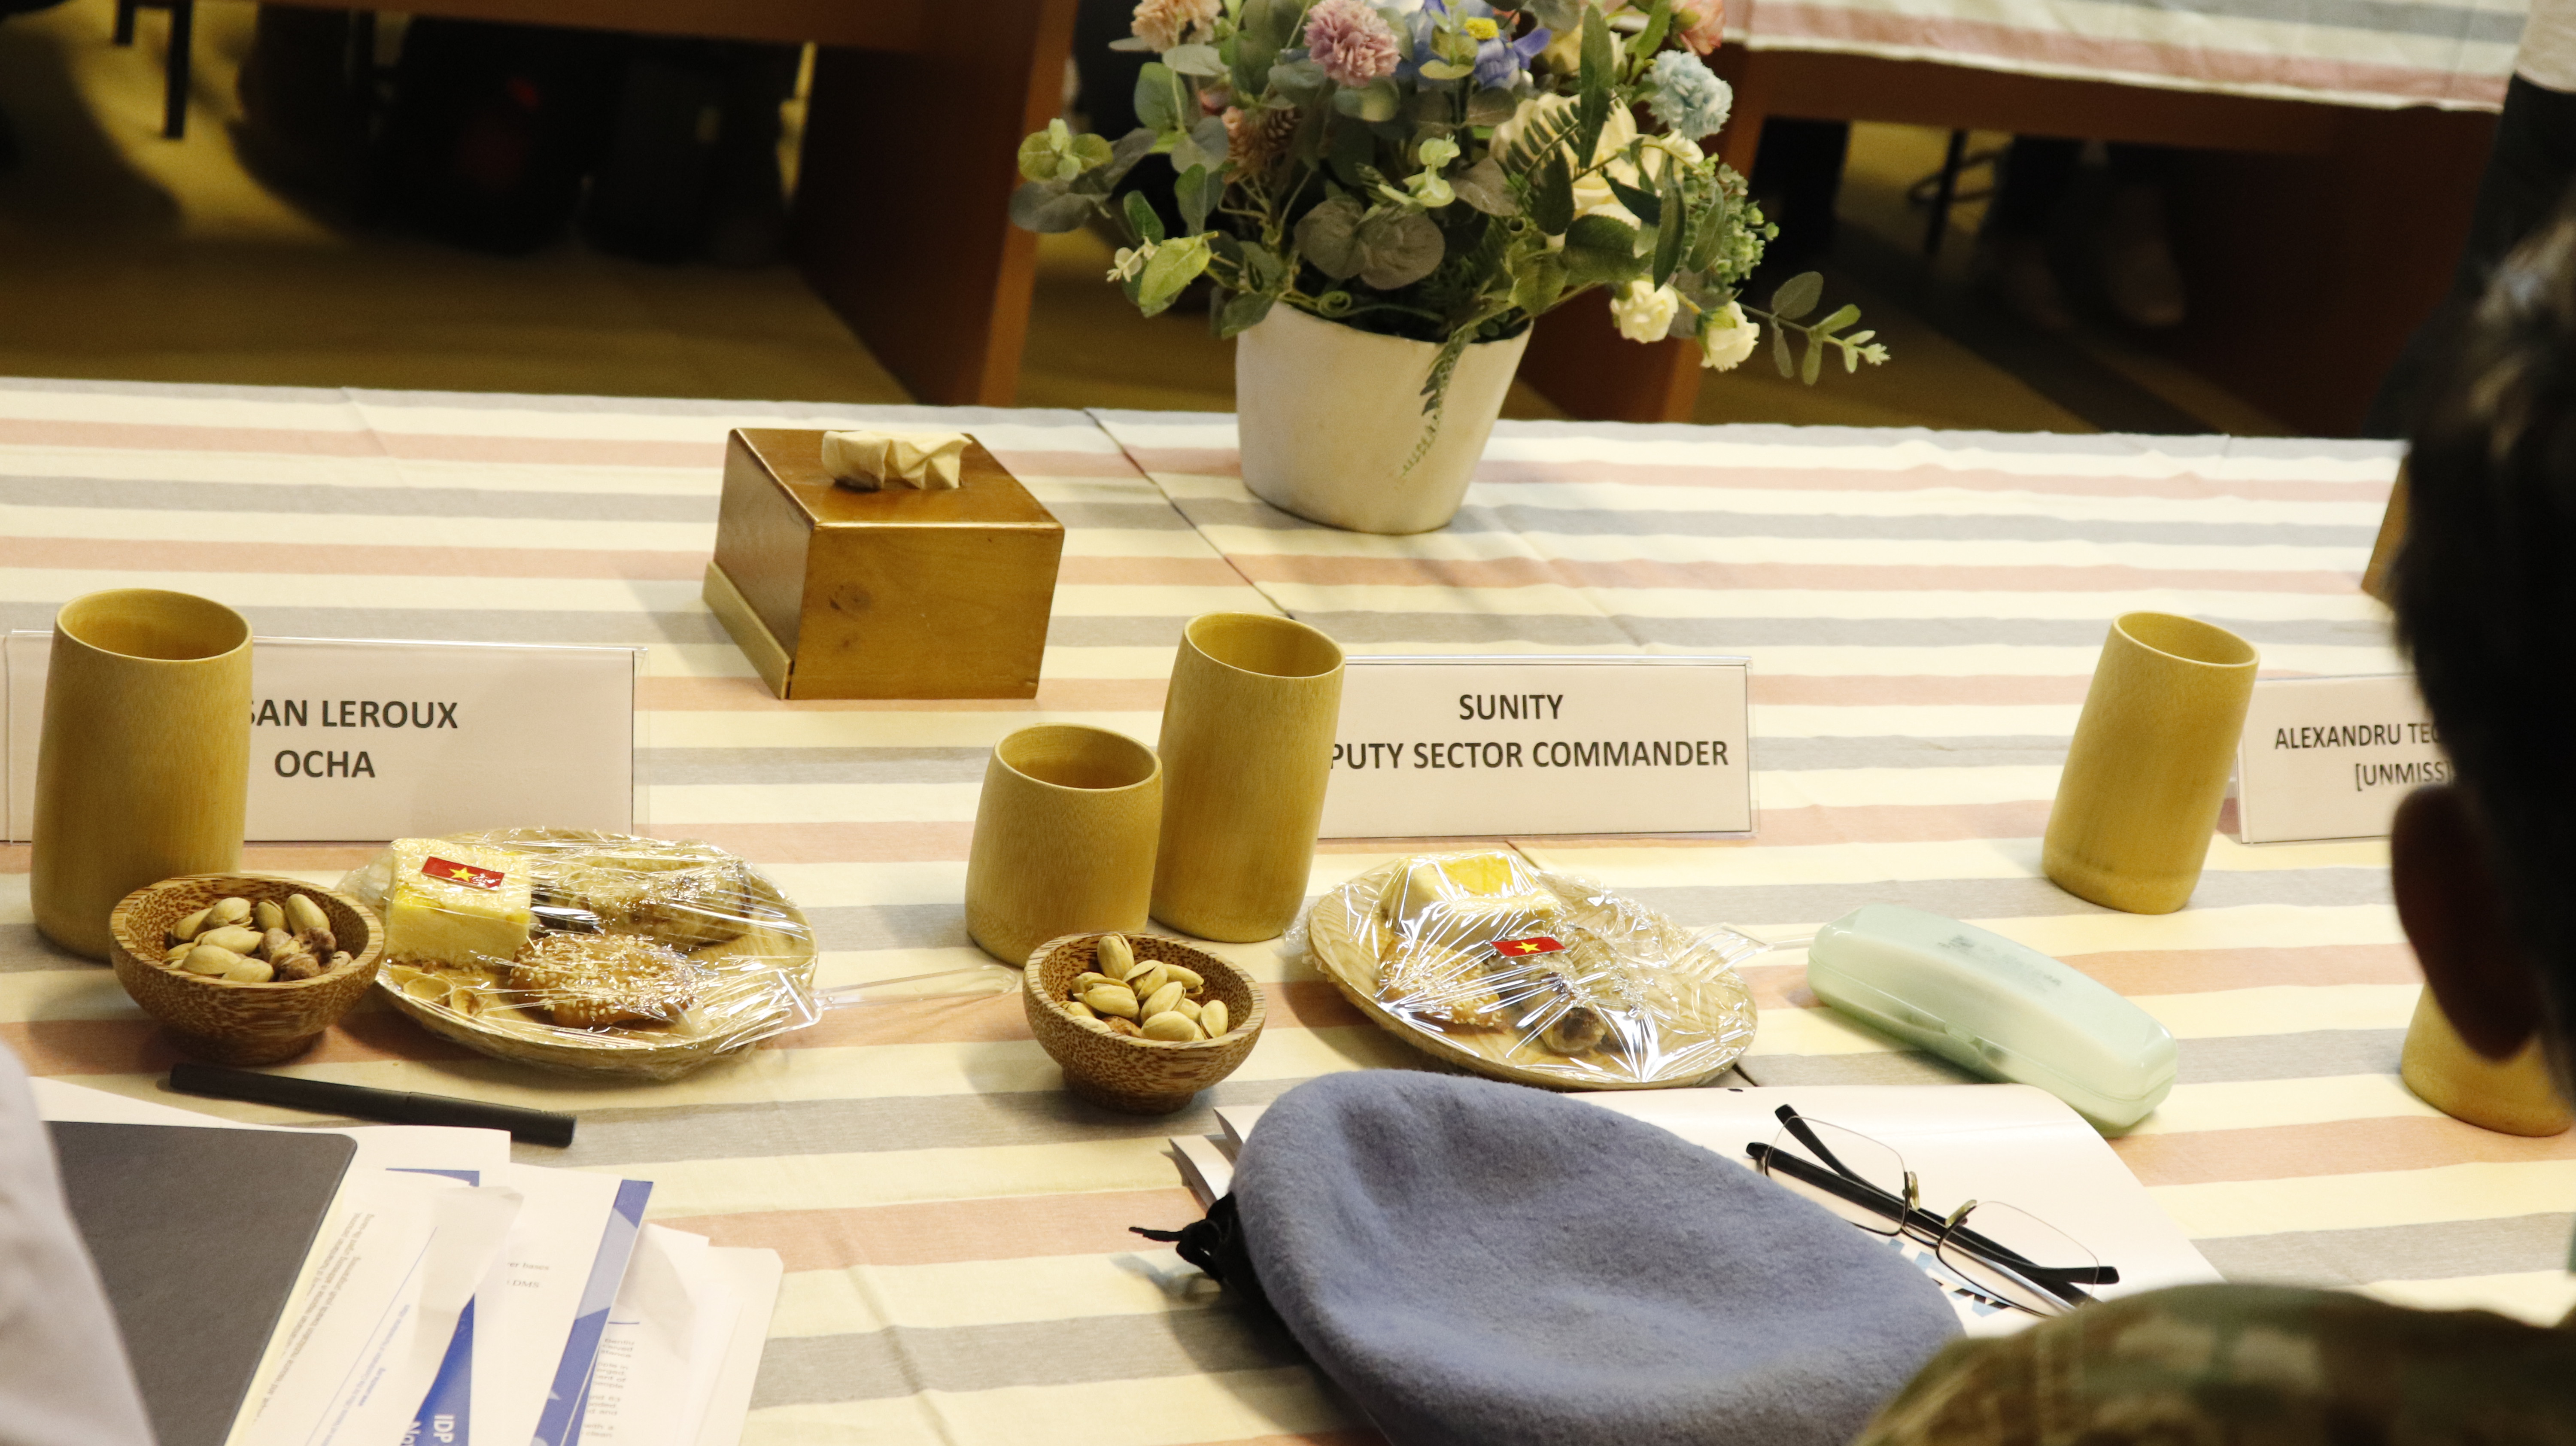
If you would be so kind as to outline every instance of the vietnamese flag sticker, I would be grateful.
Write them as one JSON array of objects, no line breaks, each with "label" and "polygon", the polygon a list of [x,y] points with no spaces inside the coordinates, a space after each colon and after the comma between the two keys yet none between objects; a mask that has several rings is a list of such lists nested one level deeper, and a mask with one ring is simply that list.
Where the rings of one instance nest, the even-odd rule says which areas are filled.
[{"label": "vietnamese flag sticker", "polygon": [[501,888],[507,876],[502,872],[478,867],[433,856],[425,860],[420,871],[424,876],[489,891]]},{"label": "vietnamese flag sticker", "polygon": [[1515,957],[1557,952],[1564,950],[1564,946],[1557,938],[1542,935],[1497,941],[1491,946],[1495,953],[1505,957]]}]

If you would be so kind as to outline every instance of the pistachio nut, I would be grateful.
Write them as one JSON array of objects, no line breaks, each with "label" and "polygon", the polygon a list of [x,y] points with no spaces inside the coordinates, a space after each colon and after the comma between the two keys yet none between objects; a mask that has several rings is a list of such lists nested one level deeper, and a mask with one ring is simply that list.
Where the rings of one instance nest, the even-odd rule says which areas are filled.
[{"label": "pistachio nut", "polygon": [[1105,1020],[1107,1027],[1114,1033],[1130,1037],[1137,1037],[1142,1033],[1136,1024],[1125,1018],[1112,1016]]},{"label": "pistachio nut", "polygon": [[1185,990],[1179,982],[1171,981],[1144,997],[1140,1009],[1142,1018],[1149,1019],[1156,1015],[1171,1012],[1173,1005],[1184,998]]},{"label": "pistachio nut", "polygon": [[302,953],[292,953],[274,962],[275,978],[280,981],[291,982],[316,977],[323,972],[323,966],[310,955]]},{"label": "pistachio nut", "polygon": [[1095,971],[1085,971],[1074,978],[1071,987],[1072,997],[1078,997],[1092,987],[1119,982]]},{"label": "pistachio nut", "polygon": [[1169,977],[1178,980],[1184,984],[1190,992],[1195,993],[1203,989],[1205,985],[1204,977],[1199,973],[1176,964],[1165,963],[1161,966],[1166,970]]},{"label": "pistachio nut", "polygon": [[1077,999],[1065,1005],[1067,1012],[1078,1018],[1096,1018],[1094,1011],[1086,1004]]},{"label": "pistachio nut", "polygon": [[217,901],[209,910],[208,922],[216,927],[243,924],[251,918],[253,910],[251,902],[245,897],[229,896]]},{"label": "pistachio nut", "polygon": [[310,897],[302,894],[287,896],[283,906],[288,924],[297,932],[326,931],[330,928],[330,920],[326,911]]},{"label": "pistachio nut", "polygon": [[251,983],[270,983],[274,973],[273,966],[260,960],[245,960],[221,976],[230,982]]},{"label": "pistachio nut", "polygon": [[339,951],[339,946],[331,930],[326,927],[297,931],[296,941],[318,955],[328,955]]},{"label": "pistachio nut", "polygon": [[1127,987],[1141,999],[1150,996],[1169,982],[1168,971],[1162,964],[1156,963],[1141,968],[1126,980]]},{"label": "pistachio nut", "polygon": [[178,965],[195,946],[192,942],[183,940],[166,951],[164,961],[166,965]]},{"label": "pistachio nut", "polygon": [[221,948],[239,955],[249,956],[260,948],[263,941],[258,931],[242,926],[235,925],[209,929],[200,933],[195,942]]},{"label": "pistachio nut", "polygon": [[1203,1037],[1198,1024],[1176,1013],[1166,1011],[1147,1018],[1140,1028],[1145,1038],[1174,1042],[1191,1042]]},{"label": "pistachio nut", "polygon": [[223,975],[247,961],[243,956],[226,949],[210,944],[196,944],[181,961],[181,967],[188,972],[207,975]]},{"label": "pistachio nut", "polygon": [[273,963],[287,953],[302,952],[292,935],[282,928],[271,928],[264,932],[259,949],[260,955]]},{"label": "pistachio nut", "polygon": [[1101,972],[1116,980],[1123,980],[1135,971],[1136,961],[1131,947],[1122,934],[1110,933],[1100,937],[1095,947],[1095,963]]},{"label": "pistachio nut", "polygon": [[278,902],[271,900],[259,900],[253,906],[253,925],[265,933],[271,930],[283,930],[286,926],[285,910]]},{"label": "pistachio nut", "polygon": [[185,917],[170,929],[170,936],[177,941],[190,941],[206,927],[213,911],[210,906]]},{"label": "pistachio nut", "polygon": [[1086,993],[1083,1000],[1095,1013],[1133,1019],[1139,1015],[1139,1004],[1134,994],[1122,985],[1096,986]]},{"label": "pistachio nut", "polygon": [[1171,1005],[1171,1010],[1195,1021],[1201,1016],[1202,1004],[1184,997]]},{"label": "pistachio nut", "polygon": [[1230,1027],[1230,1010],[1222,1000],[1212,1000],[1204,1004],[1201,1008],[1197,1022],[1208,1038],[1218,1038],[1227,1033]]},{"label": "pistachio nut", "polygon": [[331,954],[326,967],[330,970],[337,970],[345,967],[351,963],[351,956],[344,951],[336,951]]}]

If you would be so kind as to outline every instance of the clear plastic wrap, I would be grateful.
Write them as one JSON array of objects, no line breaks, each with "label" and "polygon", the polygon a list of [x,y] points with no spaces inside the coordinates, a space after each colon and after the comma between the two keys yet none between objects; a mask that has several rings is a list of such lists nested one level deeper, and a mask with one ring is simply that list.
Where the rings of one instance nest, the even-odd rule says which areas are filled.
[{"label": "clear plastic wrap", "polygon": [[1732,929],[1694,931],[1590,883],[1537,870],[1513,852],[1419,855],[1379,867],[1322,896],[1305,923],[1306,945],[1314,961],[1362,1009],[1433,1054],[1482,1074],[1555,1088],[1646,1088],[1700,1083],[1730,1066],[1754,1038],[1757,1011],[1732,966],[1768,947]]},{"label": "clear plastic wrap", "polygon": [[815,1022],[820,1008],[814,990],[815,948],[804,916],[771,881],[738,857],[707,844],[578,831],[526,829],[401,840],[340,884],[385,919],[387,948],[377,980],[396,1006],[434,1033],[495,1057],[564,1069],[674,1078],[760,1040]]}]

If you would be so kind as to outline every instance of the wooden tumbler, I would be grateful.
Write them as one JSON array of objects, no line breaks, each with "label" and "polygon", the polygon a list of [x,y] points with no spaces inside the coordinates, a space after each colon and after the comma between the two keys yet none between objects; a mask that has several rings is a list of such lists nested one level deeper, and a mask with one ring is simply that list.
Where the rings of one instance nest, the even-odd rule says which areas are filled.
[{"label": "wooden tumbler", "polygon": [[1168,780],[1153,891],[1153,917],[1184,933],[1216,941],[1249,942],[1276,937],[1292,922],[1305,896],[1330,768],[1343,679],[1343,651],[1330,637],[1300,622],[1263,614],[1211,613],[1191,621],[1184,633],[1164,707],[1159,748]]},{"label": "wooden tumbler", "polygon": [[2553,1080],[2541,1041],[2535,1038],[2509,1060],[2490,1060],[2476,1053],[2458,1034],[2428,988],[2420,996],[2401,1050],[2401,1079],[2422,1100],[2454,1118],[2495,1132],[2534,1137],[2561,1134],[2576,1120]]},{"label": "wooden tumbler", "polygon": [[105,960],[111,948],[110,916],[127,894],[169,877],[239,871],[244,833],[252,703],[251,628],[239,614],[213,601],[167,590],[128,589],[93,593],[65,604],[57,613],[44,698],[29,882],[35,922],[46,937],[74,953]]},{"label": "wooden tumbler", "polygon": [[2092,678],[2061,776],[2045,835],[2041,865],[2046,876],[2078,898],[2133,913],[2166,913],[2182,908],[2198,883],[2224,796],[2258,665],[2256,648],[2225,629],[2181,616],[2135,611],[2114,620]]},{"label": "wooden tumbler", "polygon": [[997,960],[1022,966],[1038,944],[1065,934],[1140,931],[1147,921],[1164,779],[1156,755],[1139,741],[1111,731],[1082,725],[1048,724],[1018,730],[997,745],[988,763],[970,849],[965,912],[970,937]]}]

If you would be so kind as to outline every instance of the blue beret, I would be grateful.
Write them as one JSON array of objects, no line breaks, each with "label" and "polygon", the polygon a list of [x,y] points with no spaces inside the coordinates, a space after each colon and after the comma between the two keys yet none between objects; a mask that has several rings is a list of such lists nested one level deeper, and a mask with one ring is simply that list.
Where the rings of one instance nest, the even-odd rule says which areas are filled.
[{"label": "blue beret", "polygon": [[1259,1289],[1313,1359],[1397,1446],[1841,1446],[1960,1327],[1941,1290],[1885,1243],[1757,1175],[1652,1125],[1532,1088],[1413,1071],[1377,1070],[1328,1076],[1296,1087],[1269,1106],[1240,1152],[1233,1198]]}]

